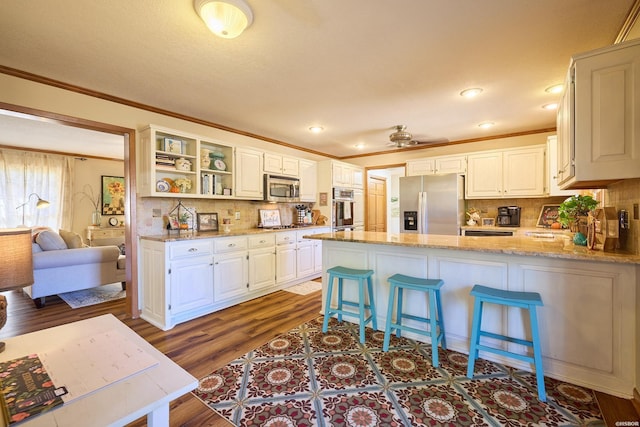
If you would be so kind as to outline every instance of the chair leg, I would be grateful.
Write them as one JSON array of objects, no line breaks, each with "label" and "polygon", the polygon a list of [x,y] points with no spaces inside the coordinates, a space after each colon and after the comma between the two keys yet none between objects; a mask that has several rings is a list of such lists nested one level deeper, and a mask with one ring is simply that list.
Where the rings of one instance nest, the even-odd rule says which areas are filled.
[{"label": "chair leg", "polygon": [[[397,307],[396,314],[396,325],[400,326],[402,324],[403,302],[403,290],[405,290],[401,287],[398,287]],[[397,337],[401,337],[401,330],[398,328],[396,328],[396,335]]]},{"label": "chair leg", "polygon": [[477,347],[479,338],[479,334],[481,325],[481,320],[483,304],[477,297],[475,300],[473,314],[471,340],[469,354],[468,359],[467,378],[473,378],[474,369],[475,361],[478,355],[478,351]]},{"label": "chair leg", "polygon": [[439,366],[438,349],[438,332],[436,314],[436,300],[435,293],[431,290],[427,293],[429,293],[429,316],[430,332],[432,352],[432,365],[437,368]]},{"label": "chair leg", "polygon": [[375,299],[373,290],[373,286],[371,277],[370,275],[367,279],[368,290],[369,298],[370,313],[372,320],[372,326],[374,330],[377,330],[377,318],[376,314],[377,312],[375,304]]},{"label": "chair leg", "polygon": [[395,297],[396,289],[395,285],[391,284],[389,294],[389,298],[388,305],[386,322],[384,339],[383,346],[383,351],[386,352],[388,351],[393,320],[392,319],[393,312],[393,308],[395,304]]},{"label": "chair leg", "polygon": [[443,313],[442,308],[440,297],[440,290],[435,290],[436,303],[437,307],[437,311],[438,319],[437,319],[440,329],[439,329],[442,336],[441,341],[441,345],[443,349],[447,349],[445,332],[446,330],[444,323]]},{"label": "chair leg", "polygon": [[536,307],[531,305],[529,308],[532,337],[534,360],[538,393],[539,400],[546,403],[546,393],[545,389],[543,369],[539,335],[537,318]]},{"label": "chair leg", "polygon": [[359,327],[360,343],[363,344],[365,343],[365,318],[366,320],[364,293],[364,279],[360,278],[358,281],[359,303],[359,320],[360,318]]},{"label": "chair leg", "polygon": [[327,295],[325,301],[325,307],[323,323],[322,332],[326,333],[328,329],[328,324],[330,316],[330,308],[332,300],[333,283],[334,277],[330,274],[329,276],[327,290]]},{"label": "chair leg", "polygon": [[338,278],[338,316],[337,318],[340,323],[342,322],[343,299],[343,278],[339,277]]}]

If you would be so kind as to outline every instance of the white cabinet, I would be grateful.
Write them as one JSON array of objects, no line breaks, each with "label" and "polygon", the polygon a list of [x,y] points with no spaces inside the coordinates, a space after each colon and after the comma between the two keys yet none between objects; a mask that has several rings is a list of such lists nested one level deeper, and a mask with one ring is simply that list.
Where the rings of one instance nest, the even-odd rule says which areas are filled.
[{"label": "white cabinet", "polygon": [[278,284],[290,281],[295,280],[297,275],[297,242],[295,230],[290,232],[280,232],[276,233],[276,282]]},{"label": "white cabinet", "polygon": [[466,173],[467,167],[467,158],[463,155],[458,155],[454,156],[442,156],[429,158],[410,160],[406,162],[406,176],[430,175],[456,173],[461,174]]},{"label": "white cabinet", "polygon": [[219,238],[214,240],[215,251],[214,258],[214,297],[216,302],[223,301],[243,296],[249,292],[247,238],[243,236],[237,237]]},{"label": "white cabinet", "polygon": [[354,189],[354,197],[353,220],[353,225],[355,228],[360,227],[364,229],[365,220],[364,197],[364,191],[360,189]]},{"label": "white cabinet", "polygon": [[263,153],[257,150],[241,147],[237,147],[235,151],[236,172],[235,185],[235,196],[239,198],[244,198],[256,200],[263,200]]},{"label": "white cabinet", "polygon": [[351,179],[353,188],[364,188],[364,172],[363,168],[355,166],[353,167],[352,167],[350,171],[351,175]]},{"label": "white cabinet", "polygon": [[563,99],[558,115],[558,157],[560,165],[560,187],[565,188],[584,188],[603,187],[616,180],[640,177],[640,39],[634,40],[574,56],[571,62]]},{"label": "white cabinet", "polygon": [[[223,194],[222,188],[233,189],[233,148],[223,143],[195,135],[151,125],[140,131],[137,147],[138,151],[137,162],[137,192],[141,196],[176,197],[185,198],[198,197],[217,198],[230,197]],[[174,185],[177,180],[188,180],[191,185],[178,192],[178,186]],[[215,161],[209,157],[210,153],[214,153],[218,155]],[[216,192],[214,182],[219,183],[218,187],[220,191]]]},{"label": "white cabinet", "polygon": [[364,188],[364,169],[358,166],[342,162],[332,161],[332,183],[334,187],[359,188]]},{"label": "white cabinet", "polygon": [[563,190],[559,188],[558,181],[559,171],[558,158],[557,135],[547,137],[547,176],[548,196],[570,196],[575,194],[575,191],[571,190]]},{"label": "white cabinet", "polygon": [[275,261],[276,257],[275,250],[275,235],[271,234],[262,234],[248,237],[249,250],[248,267],[248,276],[249,290],[252,291],[270,288],[274,286],[276,277],[275,268]]},{"label": "white cabinet", "polygon": [[315,262],[314,257],[315,253],[314,246],[314,240],[306,239],[302,236],[308,235],[314,233],[304,230],[299,230],[296,237],[297,241],[296,268],[296,277],[299,278],[313,274],[315,270]]},{"label": "white cabinet", "polygon": [[264,173],[271,173],[281,175],[299,177],[299,160],[296,158],[268,153],[264,153]]},{"label": "white cabinet", "polygon": [[545,189],[546,176],[545,153],[546,147],[543,145],[497,151],[493,151],[474,153],[467,155],[467,177],[465,183],[466,199],[499,198],[542,197],[546,196]]},{"label": "white cabinet", "polygon": [[317,197],[317,162],[309,160],[301,159],[300,158],[299,163],[300,191],[300,202],[315,202]]},{"label": "white cabinet", "polygon": [[213,270],[213,262],[210,254],[205,256],[197,256],[171,262],[170,273],[170,300],[169,309],[172,316],[179,315],[190,310],[212,305],[214,301]]}]

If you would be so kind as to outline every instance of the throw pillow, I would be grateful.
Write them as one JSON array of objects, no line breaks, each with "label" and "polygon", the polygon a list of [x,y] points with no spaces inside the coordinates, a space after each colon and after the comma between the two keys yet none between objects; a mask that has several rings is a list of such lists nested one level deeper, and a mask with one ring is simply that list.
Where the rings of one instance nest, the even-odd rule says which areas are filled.
[{"label": "throw pillow", "polygon": [[78,248],[83,248],[83,243],[82,238],[79,234],[66,230],[60,229],[59,232],[60,235],[66,244],[67,248],[71,249]]},{"label": "throw pillow", "polygon": [[40,232],[36,238],[36,241],[44,251],[53,250],[57,250],[68,249],[68,248],[65,242],[59,234],[52,231],[44,231]]}]

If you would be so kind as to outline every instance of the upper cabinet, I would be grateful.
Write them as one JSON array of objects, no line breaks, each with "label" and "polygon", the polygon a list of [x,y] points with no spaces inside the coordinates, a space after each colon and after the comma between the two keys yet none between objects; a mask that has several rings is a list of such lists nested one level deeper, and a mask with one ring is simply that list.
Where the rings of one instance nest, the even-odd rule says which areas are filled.
[{"label": "upper cabinet", "polygon": [[235,196],[239,198],[244,198],[254,200],[262,200],[264,196],[263,163],[263,152],[254,149],[242,147],[237,147],[235,152],[236,170],[236,178],[235,182],[236,186]]},{"label": "upper cabinet", "polygon": [[299,159],[291,157],[268,153],[264,153],[264,172],[281,175],[299,177]]},{"label": "upper cabinet", "polygon": [[558,184],[559,167],[558,162],[558,152],[557,135],[547,137],[547,174],[548,196],[570,196],[575,194],[576,192],[572,190],[561,190]]},{"label": "upper cabinet", "polygon": [[434,175],[454,173],[465,174],[467,169],[467,159],[465,155],[457,155],[453,156],[443,156],[420,159],[406,161],[406,176],[427,175]]},{"label": "upper cabinet", "polygon": [[138,146],[137,168],[138,172],[137,183],[137,190],[141,196],[181,197],[182,198],[207,196],[212,198],[224,197],[224,190],[231,194],[233,186],[233,150],[231,146],[216,141],[199,139],[200,137],[155,126],[149,126],[141,131]]},{"label": "upper cabinet", "polygon": [[315,202],[318,190],[317,189],[317,172],[318,174],[317,162],[309,160],[301,159],[300,158],[299,163],[300,191],[300,202]]},{"label": "upper cabinet", "polygon": [[640,177],[640,40],[637,39],[574,56],[571,61],[564,95],[558,114],[558,176],[560,188],[590,188],[603,187],[616,180]]},{"label": "upper cabinet", "polygon": [[497,198],[534,197],[546,197],[545,154],[545,146],[541,145],[498,151],[493,151],[474,153],[467,155],[467,174],[465,184],[466,199]]},{"label": "upper cabinet", "polygon": [[332,161],[332,184],[334,187],[363,188],[364,184],[364,169],[358,166],[342,162]]}]

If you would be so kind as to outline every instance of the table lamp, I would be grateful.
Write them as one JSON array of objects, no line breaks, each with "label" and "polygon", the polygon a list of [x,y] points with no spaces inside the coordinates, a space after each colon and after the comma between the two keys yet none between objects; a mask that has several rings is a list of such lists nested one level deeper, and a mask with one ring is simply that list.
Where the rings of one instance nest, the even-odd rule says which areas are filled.
[{"label": "table lamp", "polygon": [[[2,257],[0,255],[0,291],[4,291],[21,288],[31,285],[34,281],[33,272],[32,245],[31,230],[26,228],[15,228],[13,229],[0,229],[0,245],[3,249]],[[5,325],[7,318],[7,301],[5,295],[0,295],[0,329]],[[4,351],[5,347],[5,343],[0,341],[0,352]]]}]

